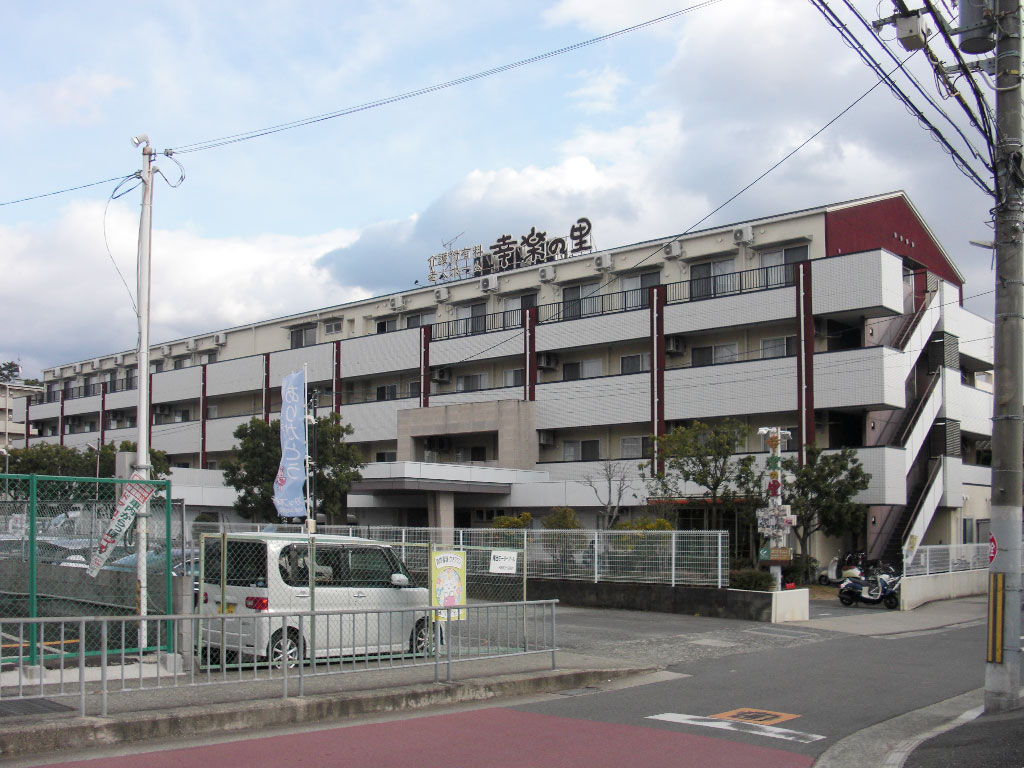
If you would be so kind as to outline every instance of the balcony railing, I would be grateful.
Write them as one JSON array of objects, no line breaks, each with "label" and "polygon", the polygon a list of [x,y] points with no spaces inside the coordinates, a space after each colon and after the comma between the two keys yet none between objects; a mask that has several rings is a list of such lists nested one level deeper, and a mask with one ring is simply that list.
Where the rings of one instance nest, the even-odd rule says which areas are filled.
[{"label": "balcony railing", "polygon": [[[61,390],[55,390],[35,395],[32,399],[32,405],[60,402],[62,393],[64,400],[68,400],[96,396],[102,394],[102,383],[94,383],[75,387],[68,387]],[[133,390],[137,389],[137,378],[123,378],[107,382],[107,392],[110,393]]]},{"label": "balcony railing", "polygon": [[[666,284],[668,304],[708,299],[790,286],[794,284],[794,264],[785,264]],[[612,293],[596,294],[538,306],[538,323],[551,323],[642,309],[649,307],[649,288],[641,288]],[[502,312],[443,322],[432,325],[432,339],[438,340],[521,328],[523,310],[509,310]]]}]

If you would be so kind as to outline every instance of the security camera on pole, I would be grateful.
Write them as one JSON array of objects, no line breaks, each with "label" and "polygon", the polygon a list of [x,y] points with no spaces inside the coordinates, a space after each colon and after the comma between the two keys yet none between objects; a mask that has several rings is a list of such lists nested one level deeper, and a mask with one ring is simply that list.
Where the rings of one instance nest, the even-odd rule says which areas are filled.
[{"label": "security camera on pole", "polygon": [[769,538],[769,548],[762,548],[759,554],[759,560],[768,562],[777,590],[782,588],[782,565],[792,560],[791,551],[786,546],[787,537],[794,522],[791,515],[791,507],[782,503],[783,480],[780,447],[782,438],[791,438],[790,432],[779,427],[764,427],[758,429],[758,434],[764,437],[769,450],[766,466],[768,471],[768,507],[757,511],[758,527],[759,533]]}]

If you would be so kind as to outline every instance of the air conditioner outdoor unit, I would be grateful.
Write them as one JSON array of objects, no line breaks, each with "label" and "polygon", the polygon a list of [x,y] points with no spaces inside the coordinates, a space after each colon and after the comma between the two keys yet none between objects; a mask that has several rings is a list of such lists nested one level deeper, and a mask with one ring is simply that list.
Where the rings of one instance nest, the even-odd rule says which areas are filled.
[{"label": "air conditioner outdoor unit", "polygon": [[549,430],[538,430],[538,441],[540,446],[551,446],[555,445],[555,435],[553,431]]},{"label": "air conditioner outdoor unit", "polygon": [[187,351],[194,351],[196,348],[196,340],[193,338],[187,340],[185,345]]},{"label": "air conditioner outdoor unit", "polygon": [[164,357],[171,357],[171,345],[165,345],[161,347],[161,352]]},{"label": "air conditioner outdoor unit", "polygon": [[666,260],[674,260],[679,258],[684,255],[684,251],[682,245],[679,241],[674,241],[665,245],[663,249],[663,258]]},{"label": "air conditioner outdoor unit", "polygon": [[82,369],[82,364],[78,363],[77,363],[73,365],[73,372],[77,374],[77,373],[81,373]]},{"label": "air conditioner outdoor unit", "polygon": [[404,297],[402,296],[391,296],[389,299],[389,306],[390,310],[396,312],[404,310],[405,306]]},{"label": "air conditioner outdoor unit", "polygon": [[594,269],[598,271],[606,271],[612,269],[612,258],[610,254],[598,254],[594,256],[593,263]]},{"label": "air conditioner outdoor unit", "polygon": [[679,355],[684,353],[686,349],[686,342],[684,337],[680,336],[671,336],[665,338],[665,353],[671,355]]},{"label": "air conditioner outdoor unit", "polygon": [[227,333],[217,333],[214,338],[214,343],[218,346],[222,346],[226,344],[227,337]]},{"label": "air conditioner outdoor unit", "polygon": [[99,370],[101,367],[101,361],[98,357],[92,361],[92,369],[95,370]]},{"label": "air conditioner outdoor unit", "polygon": [[484,292],[495,292],[499,289],[498,280],[498,276],[494,275],[486,275],[481,278],[479,284],[480,290]]},{"label": "air conditioner outdoor unit", "polygon": [[754,241],[753,227],[748,225],[737,228],[733,230],[733,240],[735,244],[749,244]]},{"label": "air conditioner outdoor unit", "polygon": [[554,267],[550,266],[545,266],[540,268],[538,274],[540,282],[545,283],[552,283],[556,278],[556,271]]},{"label": "air conditioner outdoor unit", "polygon": [[439,287],[434,289],[434,300],[439,303],[450,301],[450,290],[446,287]]},{"label": "air conditioner outdoor unit", "polygon": [[113,359],[115,365],[122,365],[124,362],[124,354],[116,354]]},{"label": "air conditioner outdoor unit", "polygon": [[537,368],[545,370],[551,370],[556,368],[558,363],[557,355],[549,352],[546,352],[537,354]]},{"label": "air conditioner outdoor unit", "polygon": [[441,368],[436,368],[431,371],[431,380],[441,383],[451,382],[451,369],[447,367],[439,367]]}]

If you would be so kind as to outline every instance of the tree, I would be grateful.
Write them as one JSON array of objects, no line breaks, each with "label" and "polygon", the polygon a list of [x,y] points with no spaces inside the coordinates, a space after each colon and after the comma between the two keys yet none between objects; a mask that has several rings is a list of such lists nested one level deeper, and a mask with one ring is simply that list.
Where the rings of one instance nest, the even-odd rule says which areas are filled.
[{"label": "tree", "polygon": [[550,530],[570,530],[581,529],[582,526],[574,509],[567,507],[554,507],[541,521],[544,528]]},{"label": "tree", "polygon": [[[281,457],[279,420],[268,424],[260,419],[254,418],[235,429],[234,436],[239,442],[234,458],[224,463],[223,471],[226,484],[240,492],[234,506],[241,516],[251,520],[272,521],[278,518],[273,502],[273,484],[277,474]],[[355,431],[351,426],[342,422],[338,414],[333,413],[318,419],[310,429],[311,440],[315,441],[314,452],[318,459],[311,467],[314,509],[325,514],[330,524],[343,514],[346,494],[361,476],[359,471],[364,464],[359,450],[344,440]]]},{"label": "tree", "polygon": [[600,471],[595,473],[589,473],[582,478],[582,482],[592,489],[600,505],[604,508],[603,521],[605,528],[612,528],[616,524],[621,511],[623,498],[629,490],[631,478],[629,468],[629,461],[607,459],[602,462]]},{"label": "tree", "polygon": [[[29,474],[91,478],[97,475],[96,450],[91,447],[84,451],[56,444],[39,443],[27,448],[11,449],[9,461],[10,473],[15,474]],[[114,478],[117,452],[135,452],[135,444],[125,440],[117,449],[113,443],[102,444],[99,451],[99,478]],[[150,453],[154,479],[164,478],[169,474],[170,468],[166,452],[153,449]]]},{"label": "tree", "polygon": [[784,486],[783,495],[797,518],[797,524],[794,528],[803,561],[807,562],[809,543],[812,536],[820,530],[830,536],[843,536],[849,534],[859,537],[865,526],[866,509],[864,505],[854,502],[852,497],[869,486],[871,475],[865,471],[852,448],[843,448],[837,452],[825,454],[817,446],[808,446],[805,465],[799,466],[796,458],[783,459],[782,466],[785,473],[793,475],[793,480]]},{"label": "tree", "polygon": [[496,529],[524,529],[530,527],[532,520],[532,516],[529,512],[524,512],[518,516],[500,515],[493,520],[490,527]]},{"label": "tree", "polygon": [[[758,476],[753,467],[753,457],[734,458],[733,454],[751,431],[746,425],[736,419],[726,419],[711,425],[696,421],[687,426],[680,426],[658,440],[658,451],[664,462],[664,472],[655,472],[649,483],[649,496],[684,498],[686,482],[693,483],[705,489],[702,496],[710,508],[708,526],[713,529],[721,527],[721,508],[735,503],[742,497],[740,489],[754,488]],[[656,469],[656,459],[652,459],[645,466]]]},{"label": "tree", "polygon": [[14,361],[0,362],[0,383],[9,383],[19,376],[21,371],[20,365]]}]

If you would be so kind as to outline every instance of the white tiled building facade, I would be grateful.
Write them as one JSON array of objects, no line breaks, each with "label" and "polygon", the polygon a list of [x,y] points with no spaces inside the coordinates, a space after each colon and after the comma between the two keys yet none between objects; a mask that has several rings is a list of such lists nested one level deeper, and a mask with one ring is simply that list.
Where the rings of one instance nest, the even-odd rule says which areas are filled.
[{"label": "white tiled building facade", "polygon": [[[483,248],[485,274],[153,346],[152,445],[171,454],[176,485],[193,494],[192,503],[227,506],[232,494],[208,479],[232,450],[234,429],[251,418],[277,419],[281,376],[305,366],[321,412],[332,408],[349,424],[369,466],[349,505],[363,523],[482,525],[497,512],[542,514],[554,506],[571,505],[592,525],[607,498],[606,459],[617,460],[629,477],[621,502],[636,509],[647,501],[638,466],[650,439],[687,420],[737,417],[752,428],[745,452],[765,452],[756,428],[781,425],[793,433],[787,449],[798,453],[807,442],[826,448],[855,447],[873,482],[859,499],[870,506],[867,540],[874,557],[909,535],[922,543],[975,541],[985,532],[990,494],[992,324],[962,309],[963,278],[906,197],[897,192],[604,251],[566,249],[565,257],[506,269]],[[24,439],[80,446],[99,437],[108,442],[134,438],[137,375],[133,351],[55,367],[44,372],[46,390],[22,414],[39,435]]]}]

